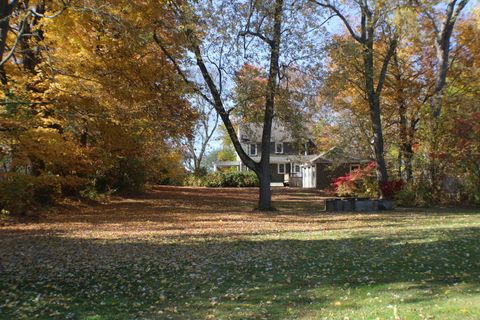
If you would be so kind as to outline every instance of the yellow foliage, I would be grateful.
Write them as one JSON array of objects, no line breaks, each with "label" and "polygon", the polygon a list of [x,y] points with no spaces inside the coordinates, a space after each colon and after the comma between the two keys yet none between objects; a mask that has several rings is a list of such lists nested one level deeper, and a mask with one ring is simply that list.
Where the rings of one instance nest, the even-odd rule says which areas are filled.
[{"label": "yellow foliage", "polygon": [[[80,3],[72,2],[72,6],[56,18],[31,20],[32,31],[41,30],[41,37],[30,38],[24,43],[35,52],[35,69],[28,69],[22,60],[12,60],[4,66],[8,84],[1,89],[0,122],[0,145],[3,157],[12,158],[9,170],[33,176],[36,184],[41,184],[40,179],[54,179],[58,186],[77,190],[101,180],[112,188],[127,188],[131,180],[139,186],[147,180],[160,181],[183,174],[179,153],[175,151],[177,140],[189,134],[196,115],[184,97],[188,90],[162,52],[152,38],[152,21],[162,20],[163,24],[156,30],[179,47],[173,53],[180,54],[181,50],[175,31],[174,21],[168,16],[164,1],[144,1],[140,2],[87,0]],[[47,4],[46,13],[55,13],[62,7],[53,0]],[[25,9],[18,6],[18,12],[10,21],[16,25]],[[10,32],[8,42],[14,41],[14,34]],[[29,6],[37,4],[31,0]],[[130,180],[122,181],[127,175]]]}]

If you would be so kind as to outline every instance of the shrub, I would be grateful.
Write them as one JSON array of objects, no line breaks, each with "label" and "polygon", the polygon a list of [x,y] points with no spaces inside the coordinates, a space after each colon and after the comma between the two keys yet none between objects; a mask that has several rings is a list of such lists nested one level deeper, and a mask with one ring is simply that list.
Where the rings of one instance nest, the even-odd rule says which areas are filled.
[{"label": "shrub", "polygon": [[399,191],[395,196],[396,203],[401,206],[414,206],[416,202],[416,194],[414,190],[408,186]]},{"label": "shrub", "polygon": [[464,196],[464,197],[468,203],[475,205],[480,205],[480,177],[473,174],[467,176],[462,187],[461,193],[462,192]]},{"label": "shrub", "polygon": [[201,186],[210,187],[225,187],[225,176],[223,173],[219,172],[214,172],[208,174],[202,178],[201,179]]},{"label": "shrub", "polygon": [[0,221],[3,220],[7,219],[9,217],[10,213],[8,210],[4,209],[0,209]]},{"label": "shrub", "polygon": [[27,210],[34,203],[32,177],[22,173],[9,173],[0,175],[0,190],[3,190],[0,194],[0,209],[8,211],[13,214],[24,214]]},{"label": "shrub", "polygon": [[332,186],[337,194],[341,196],[374,197],[378,195],[378,188],[375,176],[375,163],[371,162],[366,166],[362,168],[356,169],[350,173],[332,180]]},{"label": "shrub", "polygon": [[142,162],[135,158],[127,157],[125,158],[121,158],[114,162],[110,170],[108,170],[102,175],[95,179],[95,187],[99,193],[102,193],[114,191],[122,194],[129,193],[141,193],[144,189],[146,181],[146,169]]},{"label": "shrub", "polygon": [[58,189],[59,191],[59,185],[55,184],[41,183],[34,185],[33,193],[33,197],[34,201],[35,202],[42,205],[53,205],[55,201],[55,196],[59,194]]},{"label": "shrub", "polygon": [[351,174],[347,174],[344,176],[339,177],[333,179],[331,184],[335,191],[339,196],[352,196],[355,194],[356,190],[356,186],[355,181]]},{"label": "shrub", "polygon": [[243,173],[243,185],[240,185],[240,187],[259,187],[259,181],[257,176],[254,172],[250,171],[248,171]]},{"label": "shrub", "polygon": [[397,204],[401,206],[416,207],[423,207],[428,206],[434,203],[433,199],[431,186],[427,182],[419,179],[416,183],[410,183],[403,186],[401,190],[394,195],[394,199],[396,200]]},{"label": "shrub", "polygon": [[[375,169],[376,165],[374,161],[362,168],[359,168],[354,170],[350,173],[340,177],[333,179],[332,185],[336,193],[340,196],[372,197],[378,196],[379,192]],[[392,199],[396,193],[398,193],[402,188],[405,183],[401,180],[393,180],[382,183],[380,187],[385,198]]]},{"label": "shrub", "polygon": [[193,174],[187,175],[184,180],[183,185],[190,186],[218,187],[255,187],[259,186],[259,182],[257,177],[255,173],[251,171],[238,172],[236,171],[226,171],[224,172],[214,172],[200,177]]},{"label": "shrub", "polygon": [[0,209],[4,209],[16,215],[23,214],[30,208],[36,205],[53,205],[55,201],[56,197],[60,195],[60,182],[59,177],[45,174],[38,176],[32,176],[28,174],[16,172],[11,172],[0,175],[0,190],[3,190],[0,194]]},{"label": "shrub", "polygon": [[197,187],[202,186],[202,177],[199,177],[193,174],[189,174],[184,177],[183,184],[185,186],[193,186]]},{"label": "shrub", "polygon": [[380,187],[382,191],[383,195],[386,199],[393,199],[396,194],[401,191],[404,185],[404,184],[403,180],[393,180],[391,181],[381,182]]}]

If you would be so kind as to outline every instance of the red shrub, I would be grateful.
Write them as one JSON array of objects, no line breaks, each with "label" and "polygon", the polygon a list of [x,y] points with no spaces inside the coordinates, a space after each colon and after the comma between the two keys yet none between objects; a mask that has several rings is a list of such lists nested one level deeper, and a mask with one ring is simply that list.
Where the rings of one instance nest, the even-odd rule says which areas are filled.
[{"label": "red shrub", "polygon": [[382,182],[380,183],[380,187],[385,198],[388,199],[392,199],[396,193],[397,193],[402,189],[404,185],[404,181],[402,180],[394,180],[392,181]]},{"label": "red shrub", "polygon": [[342,196],[372,196],[376,194],[375,181],[375,169],[376,165],[375,162],[371,162],[364,167],[353,170],[350,173],[340,177],[332,179],[332,186],[337,194],[337,195]]},{"label": "red shrub", "polygon": [[[378,185],[375,172],[376,164],[375,162],[370,162],[369,164],[361,168],[353,170],[349,174],[333,179],[331,184],[338,196],[359,196],[374,197],[378,196]],[[403,180],[395,180],[386,182],[380,184],[381,190],[385,198],[390,199],[403,188],[404,184]]]}]

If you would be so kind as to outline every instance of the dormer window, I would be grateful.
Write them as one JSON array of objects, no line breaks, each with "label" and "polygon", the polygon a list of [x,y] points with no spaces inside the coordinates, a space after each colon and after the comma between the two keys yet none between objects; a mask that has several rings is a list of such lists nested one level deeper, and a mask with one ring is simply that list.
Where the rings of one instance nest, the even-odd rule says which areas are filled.
[{"label": "dormer window", "polygon": [[250,156],[257,156],[257,144],[250,144],[249,147],[249,152]]},{"label": "dormer window", "polygon": [[284,150],[283,149],[283,143],[275,143],[275,153],[278,154],[283,154]]}]

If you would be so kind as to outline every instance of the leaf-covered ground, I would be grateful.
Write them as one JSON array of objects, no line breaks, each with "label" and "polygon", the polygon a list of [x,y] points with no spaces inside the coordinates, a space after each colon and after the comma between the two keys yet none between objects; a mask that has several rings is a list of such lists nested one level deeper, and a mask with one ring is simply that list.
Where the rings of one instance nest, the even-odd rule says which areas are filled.
[{"label": "leaf-covered ground", "polygon": [[329,319],[480,319],[480,210],[399,210],[379,214],[337,213],[322,213],[322,198],[314,192],[275,190],[275,202],[280,211],[274,214],[252,212],[256,197],[256,189],[206,189],[159,187],[142,197],[117,199],[108,204],[61,209],[56,213],[43,216],[37,221],[6,224],[0,228],[0,319]]}]

